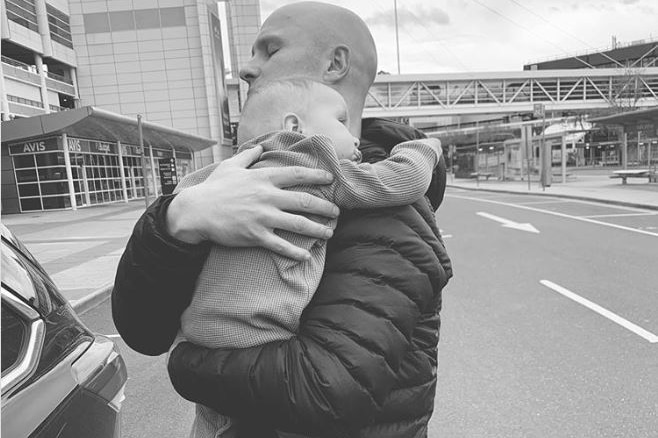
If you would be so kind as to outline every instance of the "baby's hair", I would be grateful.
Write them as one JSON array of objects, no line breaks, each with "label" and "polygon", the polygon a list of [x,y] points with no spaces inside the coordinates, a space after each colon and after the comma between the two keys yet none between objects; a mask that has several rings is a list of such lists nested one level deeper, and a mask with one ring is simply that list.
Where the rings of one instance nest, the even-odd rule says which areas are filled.
[{"label": "baby's hair", "polygon": [[295,113],[302,116],[308,113],[312,104],[312,92],[314,88],[325,85],[307,78],[290,78],[269,81],[261,84],[254,88],[250,88],[247,99],[242,111],[239,130],[241,129],[240,137],[244,139],[253,138],[267,132],[280,129],[281,117],[286,113]]},{"label": "baby's hair", "polygon": [[257,101],[257,96],[267,100],[276,99],[279,105],[292,105],[296,108],[285,108],[291,111],[296,110],[300,112],[304,112],[308,109],[310,93],[316,86],[325,86],[318,82],[305,78],[291,78],[287,79],[281,79],[269,81],[249,90],[247,102],[245,104],[245,110],[249,107],[251,102]]}]

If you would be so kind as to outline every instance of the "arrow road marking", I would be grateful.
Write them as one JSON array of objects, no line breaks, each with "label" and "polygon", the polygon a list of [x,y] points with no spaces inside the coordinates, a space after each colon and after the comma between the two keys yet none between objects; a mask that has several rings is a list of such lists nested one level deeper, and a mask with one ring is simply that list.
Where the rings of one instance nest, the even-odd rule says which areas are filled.
[{"label": "arrow road marking", "polygon": [[631,331],[651,343],[658,343],[658,336],[642,328],[614,313],[572,292],[567,289],[548,280],[540,280],[541,284],[584,306],[597,313],[605,317],[619,325]]},{"label": "arrow road marking", "polygon": [[532,224],[528,223],[519,223],[506,219],[484,212],[477,212],[477,215],[493,220],[502,224],[503,227],[505,227],[524,231],[534,233],[540,233]]},{"label": "arrow road marking", "polygon": [[[594,220],[589,218],[570,215],[553,211],[535,208],[527,206],[487,199],[456,195],[451,194],[447,194],[446,197],[489,203],[517,208],[556,216],[600,225],[633,232],[649,235],[654,237],[658,237],[658,233],[647,231],[644,229],[632,228],[612,223]],[[581,203],[596,205],[596,203],[583,201],[578,201]],[[618,207],[629,210],[641,210],[627,207]]]}]

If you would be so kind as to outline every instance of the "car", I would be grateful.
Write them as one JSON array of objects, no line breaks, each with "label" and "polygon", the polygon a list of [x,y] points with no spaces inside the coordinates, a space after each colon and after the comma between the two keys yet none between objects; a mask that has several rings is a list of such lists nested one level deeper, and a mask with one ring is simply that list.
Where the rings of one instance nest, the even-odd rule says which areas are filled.
[{"label": "car", "polygon": [[1,307],[1,436],[9,438],[35,437],[44,438],[103,438],[120,436],[121,409],[127,377],[126,365],[117,347],[111,339],[91,332],[82,322],[69,303],[59,292],[48,274],[26,248],[5,226],[0,224],[2,242]]}]

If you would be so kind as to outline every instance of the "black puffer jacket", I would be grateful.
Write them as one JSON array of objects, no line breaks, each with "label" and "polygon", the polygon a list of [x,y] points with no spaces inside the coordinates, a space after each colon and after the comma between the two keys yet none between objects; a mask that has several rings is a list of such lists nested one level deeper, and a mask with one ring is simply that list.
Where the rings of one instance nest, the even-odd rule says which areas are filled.
[{"label": "black puffer jacket", "polygon": [[[427,426],[433,410],[436,381],[441,291],[452,274],[449,259],[439,235],[432,210],[426,199],[411,206],[342,213],[333,238],[329,242],[324,276],[319,288],[302,316],[298,335],[289,340],[233,351],[209,350],[185,342],[174,348],[169,363],[170,377],[177,391],[186,398],[209,406],[225,414],[245,419],[248,424],[258,422],[261,426],[327,437],[411,438],[427,436]],[[244,433],[252,438],[261,434]]]}]

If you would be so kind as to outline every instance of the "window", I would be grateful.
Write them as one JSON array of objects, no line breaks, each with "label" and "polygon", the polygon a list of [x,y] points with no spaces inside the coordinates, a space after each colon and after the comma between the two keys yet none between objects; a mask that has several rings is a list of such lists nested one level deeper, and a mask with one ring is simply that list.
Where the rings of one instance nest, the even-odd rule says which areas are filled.
[{"label": "window", "polygon": [[[185,11],[184,7],[168,7],[170,8],[116,11],[99,13],[84,14],[83,18],[86,32],[91,33],[111,32],[132,30],[139,29],[153,29],[163,27],[185,26]],[[70,28],[68,31],[70,35]]]},{"label": "window", "polygon": [[88,33],[95,33],[110,32],[110,25],[107,13],[104,12],[100,13],[83,14],[83,18],[85,30]]},{"label": "window", "polygon": [[137,29],[143,29],[160,28],[160,21],[159,14],[157,9],[146,9],[142,10],[135,10],[135,20]]},{"label": "window", "polygon": [[161,24],[163,28],[164,27],[185,26],[185,9],[182,7],[173,7],[169,8],[161,8],[160,11]]},{"label": "window", "polygon": [[5,0],[5,3],[7,11],[7,18],[12,21],[33,31],[38,32],[38,28],[36,10],[34,3],[34,0]]},{"label": "window", "polygon": [[135,28],[135,23],[133,11],[117,11],[109,13],[111,31],[113,32],[117,31],[134,30]]},{"label": "window", "polygon": [[69,18],[70,17],[47,3],[46,7],[48,19],[50,34],[52,40],[68,47],[73,48]]},{"label": "window", "polygon": [[1,343],[2,347],[1,362],[1,370],[3,374],[16,366],[27,343],[27,334],[28,330],[26,322],[14,311],[7,306],[3,301],[1,312]]}]

